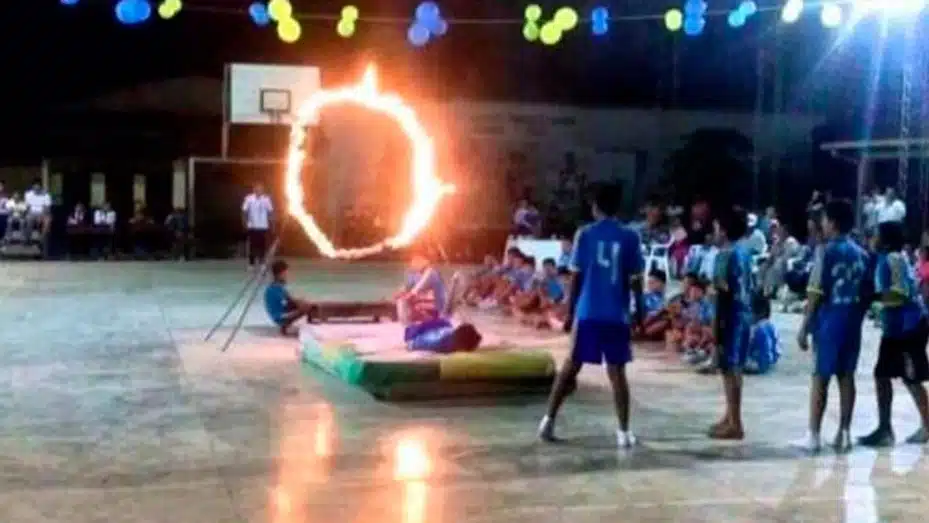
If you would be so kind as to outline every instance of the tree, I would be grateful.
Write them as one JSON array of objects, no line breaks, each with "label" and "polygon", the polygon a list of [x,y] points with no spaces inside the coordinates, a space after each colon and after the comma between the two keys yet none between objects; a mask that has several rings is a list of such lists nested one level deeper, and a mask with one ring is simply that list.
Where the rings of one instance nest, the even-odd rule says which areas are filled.
[{"label": "tree", "polygon": [[736,129],[728,128],[701,128],[684,137],[682,146],[669,155],[665,163],[663,186],[673,191],[673,197],[682,203],[691,203],[699,196],[706,198],[715,208],[737,204],[746,205],[751,204],[752,190],[752,160],[754,153],[753,141]]}]

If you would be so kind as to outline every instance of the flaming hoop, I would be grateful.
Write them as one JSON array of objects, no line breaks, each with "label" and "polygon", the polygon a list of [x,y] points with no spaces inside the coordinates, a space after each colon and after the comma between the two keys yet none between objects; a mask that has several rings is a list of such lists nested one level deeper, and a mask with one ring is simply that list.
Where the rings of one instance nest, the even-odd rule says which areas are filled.
[{"label": "flaming hoop", "polygon": [[[396,94],[379,92],[374,67],[369,66],[358,84],[332,89],[321,89],[302,103],[292,127],[287,162],[285,189],[288,205],[288,211],[323,255],[332,258],[360,258],[378,253],[390,248],[399,248],[409,245],[429,224],[442,198],[454,191],[454,186],[444,182],[436,176],[435,153],[433,140],[419,121],[415,111]],[[301,170],[307,155],[304,146],[306,135],[304,128],[325,107],[343,104],[354,104],[369,110],[385,114],[397,122],[412,144],[411,176],[413,187],[413,202],[405,214],[398,232],[378,243],[364,247],[345,249],[335,247],[326,234],[321,230],[313,217],[305,208],[305,194],[301,181]]]}]

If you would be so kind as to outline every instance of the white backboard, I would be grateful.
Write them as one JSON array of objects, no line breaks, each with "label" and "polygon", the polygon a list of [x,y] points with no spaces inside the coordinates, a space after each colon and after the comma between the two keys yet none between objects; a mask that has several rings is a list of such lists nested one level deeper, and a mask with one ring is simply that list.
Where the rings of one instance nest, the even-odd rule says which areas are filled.
[{"label": "white backboard", "polygon": [[[321,81],[319,68],[310,66],[255,64],[228,64],[226,72],[227,111],[226,116],[228,123],[237,124],[270,124],[289,125],[300,104],[312,94],[320,89]],[[311,124],[319,123],[312,120]]]}]

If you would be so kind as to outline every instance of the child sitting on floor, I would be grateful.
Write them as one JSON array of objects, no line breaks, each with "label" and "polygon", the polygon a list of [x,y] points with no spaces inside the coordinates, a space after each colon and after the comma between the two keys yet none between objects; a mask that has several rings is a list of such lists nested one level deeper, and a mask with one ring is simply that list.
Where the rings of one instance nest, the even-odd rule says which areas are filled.
[{"label": "child sitting on floor", "polygon": [[[682,291],[667,301],[657,313],[646,316],[642,328],[633,333],[636,339],[644,341],[665,341],[666,334],[673,325],[683,327],[682,318],[682,312],[686,305],[689,290],[697,281],[697,277],[693,274],[687,274],[682,281]],[[650,288],[658,283],[652,284],[650,275],[649,282]]]},{"label": "child sitting on floor", "polygon": [[287,262],[282,260],[272,262],[271,269],[272,280],[265,290],[264,297],[264,302],[267,314],[280,329],[281,334],[286,335],[290,327],[302,317],[306,317],[307,321],[312,321],[312,317],[316,311],[316,307],[310,302],[292,297],[286,288],[288,268]]},{"label": "child sitting on floor", "polygon": [[543,261],[543,271],[536,280],[529,291],[517,293],[514,299],[514,313],[523,323],[541,328],[548,327],[548,314],[554,306],[563,302],[565,297],[565,289],[554,259],[549,257]]},{"label": "child sitting on floor", "polygon": [[432,265],[428,258],[422,254],[415,254],[411,261],[411,270],[407,273],[405,285],[394,297],[397,305],[397,315],[400,322],[406,325],[438,318],[445,314],[448,301],[445,285],[440,274]]},{"label": "child sitting on floor", "polygon": [[689,287],[685,305],[682,309],[680,321],[669,330],[666,339],[666,346],[670,352],[683,352],[685,361],[690,362],[694,360],[699,361],[706,357],[712,347],[713,342],[712,331],[712,323],[714,313],[712,303],[706,295],[706,282],[699,278],[693,285]]},{"label": "child sitting on floor", "polygon": [[770,301],[761,294],[756,294],[752,300],[752,305],[754,320],[749,348],[749,353],[744,370],[746,374],[765,374],[772,370],[780,358],[779,339],[774,325],[770,320],[771,309]]},{"label": "child sitting on floor", "polygon": [[488,297],[492,291],[503,270],[496,258],[490,255],[486,255],[482,266],[471,275],[464,290],[464,300],[468,305],[475,306],[483,299]]},{"label": "child sitting on floor", "polygon": [[404,339],[410,351],[446,354],[454,352],[468,352],[476,350],[480,344],[482,337],[475,327],[468,322],[454,327],[451,322],[444,318],[437,318],[406,326],[404,334]]},{"label": "child sitting on floor", "polygon": [[651,318],[656,317],[665,308],[665,290],[667,279],[665,271],[657,269],[652,269],[648,275],[646,291],[643,296],[643,303],[645,310],[644,318],[646,322]]},{"label": "child sitting on floor", "polygon": [[484,308],[493,308],[499,306],[509,306],[513,304],[513,298],[520,292],[524,293],[530,291],[534,282],[535,274],[535,262],[534,258],[526,256],[521,253],[513,257],[513,265],[503,276],[499,281],[490,300],[486,300],[480,305]]}]

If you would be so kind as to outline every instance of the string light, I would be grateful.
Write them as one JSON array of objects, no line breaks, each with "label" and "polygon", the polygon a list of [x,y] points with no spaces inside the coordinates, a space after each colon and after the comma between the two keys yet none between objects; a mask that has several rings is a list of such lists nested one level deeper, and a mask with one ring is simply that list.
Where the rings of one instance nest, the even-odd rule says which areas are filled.
[{"label": "string light", "polygon": [[74,6],[78,4],[80,0],[60,0],[61,5],[68,6]]},{"label": "string light", "polygon": [[115,7],[115,15],[118,21],[125,25],[137,25],[146,21],[150,18],[152,10],[151,5],[148,0],[120,0]]},{"label": "string light", "polygon": [[437,4],[428,0],[418,5],[414,12],[414,20],[408,31],[408,39],[412,45],[419,47],[426,45],[433,37],[442,36],[448,31],[448,23],[443,18]]},{"label": "string light", "polygon": [[605,7],[595,7],[591,13],[591,31],[596,36],[606,35],[609,30],[609,10]]},{"label": "string light", "polygon": [[542,8],[536,4],[530,4],[524,11],[524,23],[522,31],[523,36],[527,41],[534,42],[540,38],[540,31],[539,22],[541,21],[542,13]]},{"label": "string light", "polygon": [[788,0],[785,4],[781,12],[781,19],[783,23],[791,24],[797,21],[800,17],[804,8],[804,4],[803,0]]},{"label": "string light", "polygon": [[668,31],[675,32],[679,31],[681,29],[683,22],[683,14],[679,9],[673,8],[667,11],[664,16],[664,24]]},{"label": "string light", "polygon": [[262,27],[269,25],[271,21],[269,11],[268,13],[267,7],[263,2],[257,1],[250,5],[248,10],[250,18],[257,26]]},{"label": "string light", "polygon": [[291,17],[278,20],[277,30],[277,34],[282,41],[286,43],[294,43],[300,39],[302,33],[302,29],[298,21]]},{"label": "string light", "polygon": [[270,0],[267,7],[270,18],[272,20],[279,23],[285,20],[292,18],[293,8],[289,0]]},{"label": "string light", "polygon": [[340,19],[338,22],[336,29],[338,35],[344,38],[349,38],[354,35],[356,28],[356,22],[358,21],[360,14],[359,9],[353,5],[348,5],[343,7],[340,13]]},{"label": "string light", "polygon": [[705,16],[707,9],[707,4],[701,0],[686,0],[684,7],[684,13],[683,28],[685,33],[689,36],[697,36],[701,34],[705,26],[706,22]]},{"label": "string light", "polygon": [[823,26],[827,28],[834,28],[839,26],[842,22],[843,14],[841,9],[837,3],[826,3],[822,5],[821,15],[820,19]]},{"label": "string light", "polygon": [[182,10],[182,4],[181,0],[163,0],[158,8],[158,14],[163,19],[171,19]]}]

